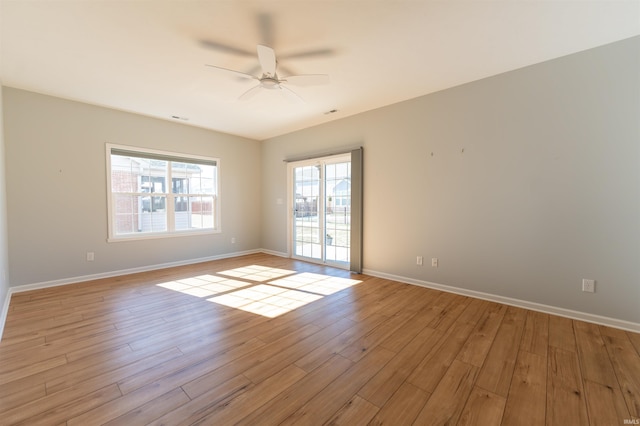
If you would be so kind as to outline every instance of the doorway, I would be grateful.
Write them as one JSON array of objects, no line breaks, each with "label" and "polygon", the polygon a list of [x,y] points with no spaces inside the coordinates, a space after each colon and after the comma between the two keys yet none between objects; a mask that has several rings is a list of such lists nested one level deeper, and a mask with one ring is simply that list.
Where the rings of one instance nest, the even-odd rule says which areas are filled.
[{"label": "doorway", "polygon": [[289,197],[292,214],[290,229],[292,258],[327,264],[349,270],[351,260],[352,192],[351,154],[288,163],[288,171],[290,180]]}]

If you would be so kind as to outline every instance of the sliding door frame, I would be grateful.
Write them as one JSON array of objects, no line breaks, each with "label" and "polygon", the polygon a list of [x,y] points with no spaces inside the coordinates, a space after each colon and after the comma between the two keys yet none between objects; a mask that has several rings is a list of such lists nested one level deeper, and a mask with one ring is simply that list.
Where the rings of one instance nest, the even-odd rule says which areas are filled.
[{"label": "sliding door frame", "polygon": [[[335,262],[326,262],[326,255],[323,247],[323,254],[318,263],[344,268],[356,273],[362,273],[363,246],[362,242],[363,228],[363,149],[359,148],[348,150],[338,153],[321,156],[287,160],[283,160],[287,163],[287,249],[289,257],[312,261],[312,258],[296,256],[294,252],[293,235],[293,230],[295,214],[295,207],[294,178],[293,174],[294,168],[309,165],[321,164],[341,157],[350,156],[351,170],[351,186],[350,241],[349,247],[350,253],[350,262],[346,265]],[[326,198],[324,193],[325,178],[323,169],[321,175],[321,188],[318,195],[318,215],[324,212],[324,205]],[[320,226],[322,235],[326,226],[323,222]],[[323,246],[326,242],[320,241]]]}]

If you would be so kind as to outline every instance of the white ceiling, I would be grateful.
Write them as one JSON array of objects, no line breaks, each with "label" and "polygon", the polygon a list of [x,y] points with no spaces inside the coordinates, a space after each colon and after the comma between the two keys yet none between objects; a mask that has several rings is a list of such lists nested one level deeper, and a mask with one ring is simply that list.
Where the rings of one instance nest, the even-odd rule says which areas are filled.
[{"label": "white ceiling", "polygon": [[[188,119],[179,122],[260,140],[415,97],[640,34],[640,1],[522,0],[487,1],[319,0],[274,1],[104,0],[0,0],[1,29],[0,76],[4,85],[165,119],[177,116]],[[294,88],[307,102],[300,104],[291,102],[276,91],[263,91],[249,102],[236,99],[255,83],[206,66],[210,64],[246,72],[257,66],[257,55],[247,55],[211,48],[212,43],[254,53],[258,43],[271,44],[279,58],[280,76],[286,75],[285,69],[298,74],[329,74],[331,82],[328,86]],[[330,54],[295,57],[297,53],[321,50]],[[339,112],[327,115],[334,108]]]}]

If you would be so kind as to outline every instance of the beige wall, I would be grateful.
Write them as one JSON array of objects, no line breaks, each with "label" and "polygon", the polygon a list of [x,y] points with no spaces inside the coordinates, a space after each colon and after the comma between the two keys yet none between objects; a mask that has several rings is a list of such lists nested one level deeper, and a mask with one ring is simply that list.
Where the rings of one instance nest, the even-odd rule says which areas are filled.
[{"label": "beige wall", "polygon": [[[623,41],[511,72],[262,142],[263,187],[262,248],[286,253],[286,206],[277,204],[277,198],[286,199],[286,167],[282,159],[344,146],[364,146],[364,268],[368,270],[640,323],[640,148],[640,36]],[[580,291],[582,277],[597,280],[595,295]],[[416,266],[417,255],[426,257],[425,267]],[[439,258],[439,268],[430,267],[432,256]]]},{"label": "beige wall", "polygon": [[[2,82],[2,77],[0,74],[0,339],[1,337],[8,308],[9,292],[9,276],[8,243],[7,214],[6,206],[6,187],[5,182],[6,178],[5,167],[5,153],[4,140]],[[2,7],[0,7],[0,27],[2,24]],[[2,60],[0,54],[0,71],[2,68]],[[0,34],[0,50],[2,45],[2,40]]]},{"label": "beige wall", "polygon": [[[30,284],[204,258],[260,248],[260,152],[260,142],[175,123],[84,104],[5,87],[4,98],[7,190],[9,234],[10,281],[12,286]],[[107,207],[105,157],[106,142],[216,157],[221,159],[221,215],[222,233],[213,235],[107,243]],[[95,252],[95,262],[86,262],[87,251]],[[236,244],[231,244],[231,237],[236,237]]]},{"label": "beige wall", "polygon": [[0,80],[0,336],[1,338],[4,321],[4,315],[3,310],[6,306],[5,301],[8,297],[9,285],[8,239],[7,218],[6,200],[5,169],[5,155],[4,138],[3,115],[3,103],[2,99],[3,89]]}]

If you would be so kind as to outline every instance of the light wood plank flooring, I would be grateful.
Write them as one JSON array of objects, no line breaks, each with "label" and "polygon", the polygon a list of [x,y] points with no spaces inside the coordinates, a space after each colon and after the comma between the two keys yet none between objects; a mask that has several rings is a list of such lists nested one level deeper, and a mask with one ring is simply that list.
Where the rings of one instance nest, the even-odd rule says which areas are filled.
[{"label": "light wood plank flooring", "polygon": [[640,417],[640,335],[633,333],[447,293],[272,256],[260,254],[16,294],[12,298],[0,351],[0,424],[49,425],[275,425],[279,424],[410,425],[613,425],[638,424]]}]

